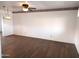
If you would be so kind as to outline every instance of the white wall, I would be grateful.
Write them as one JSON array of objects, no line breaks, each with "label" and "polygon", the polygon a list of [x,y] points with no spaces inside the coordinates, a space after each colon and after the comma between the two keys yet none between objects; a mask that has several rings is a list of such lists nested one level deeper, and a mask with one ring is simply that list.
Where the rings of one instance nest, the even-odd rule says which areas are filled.
[{"label": "white wall", "polygon": [[1,12],[0,15],[0,59],[1,57],[1,30],[2,32],[1,24],[2,26],[1,19]]},{"label": "white wall", "polygon": [[0,20],[0,33],[2,31],[1,22],[1,17]]},{"label": "white wall", "polygon": [[78,52],[79,54],[79,9],[78,11],[78,15],[77,20],[76,31],[75,40],[75,44]]},{"label": "white wall", "polygon": [[28,13],[18,13],[13,15],[14,23],[14,33],[18,35],[28,36],[33,37],[42,38],[52,40],[59,41],[63,42],[74,43],[75,28],[76,22],[77,10],[69,10],[65,11],[58,11],[46,12],[42,12]]}]

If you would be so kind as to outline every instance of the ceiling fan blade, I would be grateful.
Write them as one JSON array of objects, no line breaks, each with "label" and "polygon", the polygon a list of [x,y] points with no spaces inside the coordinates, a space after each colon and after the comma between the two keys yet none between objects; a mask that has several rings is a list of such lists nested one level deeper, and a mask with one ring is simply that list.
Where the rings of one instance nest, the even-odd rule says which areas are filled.
[{"label": "ceiling fan blade", "polygon": [[27,9],[29,9],[29,11],[35,11],[37,9],[32,7],[31,7]]},{"label": "ceiling fan blade", "polygon": [[28,11],[14,11],[11,13],[26,13]]},{"label": "ceiling fan blade", "polygon": [[35,9],[37,8],[31,7],[28,8],[31,9]]}]

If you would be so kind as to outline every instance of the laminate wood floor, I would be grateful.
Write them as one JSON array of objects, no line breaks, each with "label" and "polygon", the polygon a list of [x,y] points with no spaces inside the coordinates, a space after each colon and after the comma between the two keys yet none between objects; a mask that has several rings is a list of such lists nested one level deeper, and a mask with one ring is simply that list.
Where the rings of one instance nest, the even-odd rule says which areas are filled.
[{"label": "laminate wood floor", "polygon": [[74,44],[65,43],[61,42],[59,42],[48,40],[40,39],[38,38],[28,37],[16,35],[8,35],[10,36],[3,37],[2,42],[2,48],[3,58],[73,58],[78,57],[78,54]]}]

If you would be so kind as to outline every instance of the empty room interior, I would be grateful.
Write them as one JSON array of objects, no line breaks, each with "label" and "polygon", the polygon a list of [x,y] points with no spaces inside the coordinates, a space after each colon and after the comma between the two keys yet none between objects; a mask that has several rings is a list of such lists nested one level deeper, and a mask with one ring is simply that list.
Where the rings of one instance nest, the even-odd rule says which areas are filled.
[{"label": "empty room interior", "polygon": [[0,53],[2,58],[78,58],[79,56],[79,1],[0,1],[0,30],[1,46],[1,53]]}]

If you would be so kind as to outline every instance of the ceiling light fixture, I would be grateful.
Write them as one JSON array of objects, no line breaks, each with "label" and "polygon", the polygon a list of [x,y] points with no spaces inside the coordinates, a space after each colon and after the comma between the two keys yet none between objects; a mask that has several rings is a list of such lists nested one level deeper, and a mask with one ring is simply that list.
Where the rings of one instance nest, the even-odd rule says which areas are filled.
[{"label": "ceiling light fixture", "polygon": [[28,11],[29,5],[27,4],[22,4],[23,10],[24,11]]},{"label": "ceiling light fixture", "polygon": [[23,8],[23,11],[28,11],[28,8]]}]

